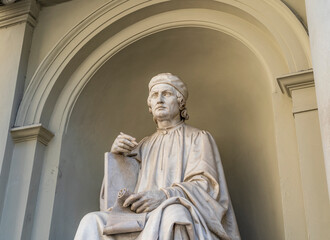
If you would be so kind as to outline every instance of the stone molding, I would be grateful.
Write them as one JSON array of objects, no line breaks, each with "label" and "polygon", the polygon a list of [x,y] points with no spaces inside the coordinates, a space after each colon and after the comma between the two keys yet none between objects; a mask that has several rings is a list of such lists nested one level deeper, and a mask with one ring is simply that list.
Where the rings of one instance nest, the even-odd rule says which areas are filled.
[{"label": "stone molding", "polygon": [[283,93],[287,94],[291,99],[292,97],[292,91],[300,89],[315,87],[314,80],[313,69],[308,69],[310,70],[307,70],[282,76],[277,78],[277,81],[280,88],[282,92]]},{"label": "stone molding", "polygon": [[39,12],[39,7],[35,0],[24,0],[15,3],[3,6],[0,7],[0,28],[4,28],[13,25],[26,22],[27,23],[34,27],[36,26],[38,14]]},{"label": "stone molding", "polygon": [[54,134],[42,126],[42,124],[34,124],[34,125],[12,128],[11,131],[12,138],[15,143],[25,142],[26,141],[36,140],[43,144],[47,146],[51,139],[53,138]]}]

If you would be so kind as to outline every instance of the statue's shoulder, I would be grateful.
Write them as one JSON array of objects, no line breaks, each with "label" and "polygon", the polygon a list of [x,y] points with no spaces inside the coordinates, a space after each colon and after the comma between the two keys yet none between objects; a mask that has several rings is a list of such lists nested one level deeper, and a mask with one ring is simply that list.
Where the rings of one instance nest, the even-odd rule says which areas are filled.
[{"label": "statue's shoulder", "polygon": [[185,124],[186,133],[189,135],[195,136],[197,135],[204,134],[208,134],[210,133],[204,130],[199,129],[195,127]]}]

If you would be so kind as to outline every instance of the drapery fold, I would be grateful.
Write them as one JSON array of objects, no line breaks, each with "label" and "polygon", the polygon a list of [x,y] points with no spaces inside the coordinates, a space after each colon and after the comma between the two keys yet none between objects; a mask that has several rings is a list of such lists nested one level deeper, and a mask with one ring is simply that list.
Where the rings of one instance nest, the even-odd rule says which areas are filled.
[{"label": "drapery fold", "polygon": [[[153,211],[147,214],[145,226],[140,233],[103,236],[103,240],[117,239],[160,240],[201,239],[240,240],[240,237],[233,209],[229,195],[218,149],[214,140],[208,132],[181,123],[172,129],[159,129],[152,135],[143,139],[139,144],[130,154],[139,161],[138,178],[134,192],[161,190],[165,192],[167,199]],[[110,211],[105,214],[96,214],[99,223],[107,221],[103,218],[114,217]],[[103,190],[101,197],[101,203],[105,194]],[[76,240],[84,240],[89,238],[77,238]]]},{"label": "drapery fold", "polygon": [[[141,161],[141,168],[138,183],[134,191],[138,192],[152,190],[163,189],[166,193],[167,197],[177,199],[172,201],[178,201],[187,208],[191,209],[203,220],[205,232],[203,234],[210,232],[212,239],[240,239],[239,233],[233,209],[231,203],[221,162],[217,146],[211,134],[206,131],[200,130],[183,123],[173,128],[165,130],[160,129],[155,133],[149,137],[145,138],[133,152],[137,154],[136,158]],[[203,233],[197,231],[198,239],[202,239],[200,234]],[[166,206],[168,200],[158,208]],[[160,211],[157,208],[154,212]]]}]

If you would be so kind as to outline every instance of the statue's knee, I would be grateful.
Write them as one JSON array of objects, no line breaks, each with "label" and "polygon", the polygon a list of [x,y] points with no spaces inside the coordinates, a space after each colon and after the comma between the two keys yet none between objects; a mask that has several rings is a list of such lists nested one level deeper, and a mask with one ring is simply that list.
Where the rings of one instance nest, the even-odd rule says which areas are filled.
[{"label": "statue's knee", "polygon": [[166,207],[163,213],[163,217],[168,217],[173,218],[173,216],[183,216],[191,218],[190,217],[190,213],[186,207],[180,204],[173,204]]},{"label": "statue's knee", "polygon": [[166,207],[167,212],[168,211],[173,211],[186,212],[186,211],[188,212],[187,208],[184,206],[180,204],[172,204]]},{"label": "statue's knee", "polygon": [[81,219],[80,225],[89,224],[97,222],[99,217],[97,213],[98,212],[91,212],[87,214]]}]

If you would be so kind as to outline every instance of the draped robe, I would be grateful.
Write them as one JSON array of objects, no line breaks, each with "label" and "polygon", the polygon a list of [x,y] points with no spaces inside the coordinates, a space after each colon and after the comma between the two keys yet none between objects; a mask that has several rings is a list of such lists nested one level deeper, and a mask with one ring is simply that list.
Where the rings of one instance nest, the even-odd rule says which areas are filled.
[{"label": "draped robe", "polygon": [[[172,239],[240,239],[239,233],[234,213],[227,188],[219,153],[214,139],[208,132],[197,129],[182,122],[178,125],[170,129],[159,129],[152,135],[143,139],[132,152],[140,163],[140,170],[135,192],[149,191],[162,189],[167,196],[167,200],[147,215],[147,222],[142,232],[134,234],[119,234],[125,239],[141,239],[145,240]],[[100,212],[93,215],[89,215],[89,219],[85,219],[87,229],[83,230],[82,221],[78,229],[75,239],[93,239],[80,237],[92,230],[90,221],[97,222],[96,226],[99,232],[106,221],[107,214],[111,213]],[[99,235],[99,239],[121,239],[120,236],[103,236]]]}]

